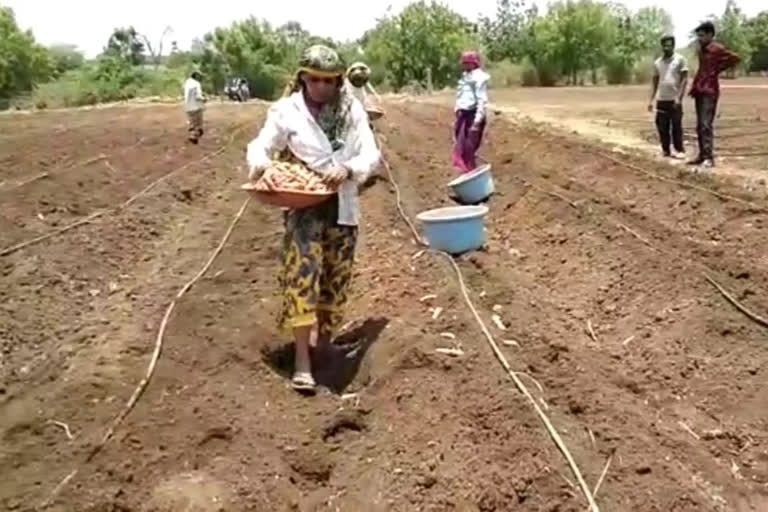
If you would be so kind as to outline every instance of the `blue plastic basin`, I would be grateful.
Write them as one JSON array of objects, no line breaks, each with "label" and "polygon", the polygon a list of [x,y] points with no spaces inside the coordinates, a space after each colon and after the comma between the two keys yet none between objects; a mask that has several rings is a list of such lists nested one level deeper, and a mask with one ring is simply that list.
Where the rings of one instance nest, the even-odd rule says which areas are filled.
[{"label": "blue plastic basin", "polygon": [[470,251],[480,249],[485,243],[484,219],[489,210],[484,204],[476,206],[459,206],[434,209],[420,213],[417,218],[423,225],[424,231],[428,242],[431,248],[447,252],[451,254],[460,254]]},{"label": "blue plastic basin", "polygon": [[491,171],[491,166],[486,164],[469,173],[462,175],[448,184],[462,203],[467,204],[476,204],[488,198],[493,194],[495,189]]}]

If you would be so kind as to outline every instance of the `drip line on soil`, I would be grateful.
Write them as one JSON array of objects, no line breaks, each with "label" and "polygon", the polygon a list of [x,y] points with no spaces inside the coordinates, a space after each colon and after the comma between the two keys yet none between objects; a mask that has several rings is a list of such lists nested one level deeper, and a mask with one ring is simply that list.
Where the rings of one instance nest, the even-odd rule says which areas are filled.
[{"label": "drip line on soil", "polygon": [[[178,302],[208,271],[227,243],[234,229],[242,217],[250,202],[250,197],[245,200],[233,219],[219,244],[199,272],[182,287],[168,306],[166,310],[157,334],[153,353],[147,368],[144,378],[139,382],[131,396],[105,433],[100,442],[90,450],[83,464],[89,463],[104,447],[114,435],[114,433],[134,407],[146,389],[153,375],[163,347],[165,332],[171,316]],[[78,473],[81,468],[74,468],[54,489],[48,499],[39,506],[36,510],[43,510],[47,508],[64,488]]]},{"label": "drip line on soil", "polygon": [[[0,187],[0,193],[9,192],[35,182],[39,180],[54,176],[76,169],[90,165],[103,160],[107,160],[106,165],[110,167],[108,160],[109,156],[100,152],[100,154],[72,164],[68,166],[64,167],[59,166],[52,171],[46,171],[21,180],[13,186],[9,188]],[[146,138],[141,136],[135,143],[121,150],[120,154],[125,153],[142,144]]]},{"label": "drip line on soil", "polygon": [[[702,263],[698,263],[706,270],[701,272],[702,277],[712,285],[724,298],[749,319],[755,323],[763,327],[768,328],[768,319],[765,318],[752,311],[739,301],[709,274],[714,273],[713,269]],[[666,255],[682,260],[671,252],[658,247],[646,238],[641,235],[636,231],[622,223],[614,222],[617,227],[625,231],[638,240],[653,250]],[[579,208],[577,203],[560,194],[545,189],[519,178],[526,184],[543,193],[554,197],[565,202],[575,208]],[[695,264],[683,260],[684,266],[694,266]],[[750,204],[749,202],[733,198],[738,201]]]},{"label": "drip line on soil", "polygon": [[[50,177],[52,173],[48,171],[43,172],[21,180],[13,186],[9,188],[0,187],[0,192],[9,192],[15,190],[32,183],[36,182],[36,181]],[[73,164],[72,166],[65,168],[62,172],[82,167],[84,167],[108,158],[107,155],[100,154],[98,155],[87,159],[81,162]]]},{"label": "drip line on soil", "polygon": [[236,135],[240,132],[239,126],[232,134],[229,141],[217,150],[213,151],[198,159],[187,163],[165,174],[151,183],[139,192],[135,194],[121,204],[116,207],[95,212],[82,219],[78,220],[60,228],[39,236],[0,250],[0,257],[4,257],[23,249],[54,237],[84,225],[92,223],[95,220],[109,213],[117,213],[122,211],[129,207],[137,200],[145,195],[156,186],[176,174],[192,166],[199,164],[219,155],[225,151],[234,142]]},{"label": "drip line on soil", "polygon": [[706,187],[701,186],[667,177],[654,173],[643,168],[599,151],[590,150],[595,154],[614,163],[641,173],[654,179],[665,182],[674,184],[709,194],[724,200],[737,202],[758,211],[764,212],[768,211],[765,207],[749,201],[730,195],[721,193]]},{"label": "drip line on soil", "polygon": [[[480,315],[471,299],[460,268],[451,255],[445,252],[431,249],[427,249],[430,253],[439,255],[445,258],[455,272],[462,295],[466,304],[484,335],[497,360],[510,377],[517,388],[531,404],[545,426],[548,433],[565,458],[571,470],[575,476],[592,512],[600,512],[592,492],[583,477],[580,469],[562,438],[548,416],[540,407],[528,389],[513,369]],[[389,181],[395,192],[396,206],[401,217],[411,231],[415,241],[419,244],[428,248],[428,245],[419,234],[403,207],[400,189],[394,177],[389,163],[382,154],[382,163],[386,170]],[[383,147],[382,141],[377,137],[379,146]]]}]

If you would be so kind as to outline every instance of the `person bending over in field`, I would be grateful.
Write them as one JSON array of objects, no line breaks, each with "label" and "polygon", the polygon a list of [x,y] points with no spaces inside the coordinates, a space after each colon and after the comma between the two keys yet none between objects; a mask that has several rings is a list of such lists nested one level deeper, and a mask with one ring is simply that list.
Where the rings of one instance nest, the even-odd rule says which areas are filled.
[{"label": "person bending over in field", "polygon": [[185,109],[188,119],[188,140],[196,145],[204,133],[203,124],[203,114],[206,99],[203,94],[201,82],[202,76],[198,71],[194,71],[189,78],[185,81],[183,89]]},{"label": "person bending over in field", "polygon": [[481,69],[481,62],[479,54],[473,51],[463,53],[461,60],[463,72],[458,84],[455,109],[456,117],[454,128],[454,148],[452,157],[453,163],[462,173],[470,172],[477,168],[476,155],[481,143],[486,125],[488,97],[488,87],[490,76]]},{"label": "person bending over in field", "polygon": [[[686,60],[683,56],[675,52],[675,39],[672,35],[661,38],[663,56],[657,59],[654,64],[654,73],[651,91],[651,98],[648,108],[649,113],[653,111],[655,99],[656,122],[664,157],[684,158],[683,123],[683,100],[686,90],[689,72]],[[671,152],[674,145],[674,153]]]},{"label": "person bending over in field", "polygon": [[264,126],[256,139],[250,142],[247,149],[250,180],[257,180],[272,166],[275,153],[281,152],[282,157],[299,162],[322,176],[327,183],[338,187],[338,194],[317,206],[284,212],[285,235],[283,241],[281,274],[279,278],[282,294],[282,306],[279,316],[279,327],[285,332],[292,332],[295,340],[295,372],[292,379],[293,388],[301,392],[314,392],[316,385],[313,376],[310,348],[321,353],[330,349],[331,338],[342,322],[350,284],[360,217],[358,188],[376,168],[381,157],[363,105],[344,86],[345,67],[338,54],[330,48],[319,45],[308,48],[300,60],[298,71],[285,96],[271,108]]},{"label": "person bending over in field", "polygon": [[695,99],[697,118],[697,131],[699,147],[699,156],[690,162],[691,165],[700,165],[710,168],[714,167],[714,123],[720,94],[719,75],[724,71],[734,67],[740,62],[740,57],[728,50],[718,42],[714,41],[715,27],[713,23],[708,21],[701,24],[695,31],[699,47],[699,68],[693,82],[690,95]]}]

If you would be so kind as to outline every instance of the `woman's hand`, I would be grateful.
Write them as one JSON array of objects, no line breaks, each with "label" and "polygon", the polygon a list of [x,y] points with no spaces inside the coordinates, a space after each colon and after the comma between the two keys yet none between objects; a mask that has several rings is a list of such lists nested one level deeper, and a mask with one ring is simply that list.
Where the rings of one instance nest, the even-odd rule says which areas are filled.
[{"label": "woman's hand", "polygon": [[263,175],[260,179],[260,183],[264,185],[265,188],[269,191],[273,191],[278,188],[274,180],[274,174],[268,174]]},{"label": "woman's hand", "polygon": [[[267,190],[271,191],[276,189],[276,185],[273,178],[274,175],[271,173],[265,173],[266,169],[260,168],[251,168],[248,176],[249,180],[253,182],[260,181],[261,184],[264,185]],[[271,168],[274,164],[269,166]]]},{"label": "woman's hand", "polygon": [[256,181],[264,175],[265,169],[253,167],[251,167],[248,174],[248,179],[252,181]]},{"label": "woman's hand", "polygon": [[322,178],[323,182],[328,185],[335,186],[339,185],[351,177],[351,172],[346,168],[342,166],[333,167],[323,173]]}]

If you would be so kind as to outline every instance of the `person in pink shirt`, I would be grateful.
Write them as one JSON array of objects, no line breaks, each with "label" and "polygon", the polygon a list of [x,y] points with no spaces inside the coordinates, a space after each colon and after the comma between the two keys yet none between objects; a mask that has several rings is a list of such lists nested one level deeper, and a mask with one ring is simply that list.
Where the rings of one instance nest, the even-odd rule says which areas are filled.
[{"label": "person in pink shirt", "polygon": [[463,72],[458,84],[455,111],[456,117],[454,127],[454,148],[452,156],[453,165],[463,173],[470,172],[477,168],[476,154],[480,147],[486,126],[488,97],[488,85],[491,77],[482,69],[480,55],[475,50],[462,53],[461,61]]}]

